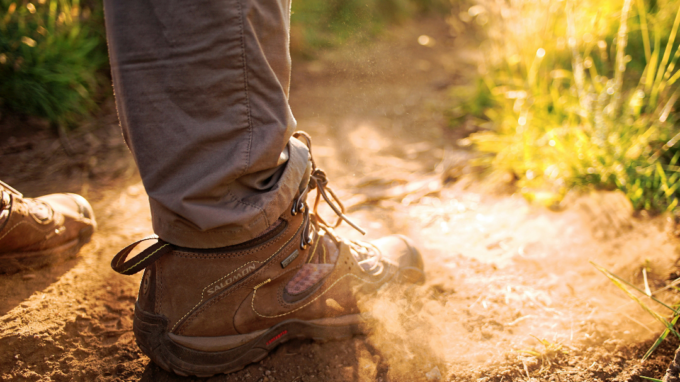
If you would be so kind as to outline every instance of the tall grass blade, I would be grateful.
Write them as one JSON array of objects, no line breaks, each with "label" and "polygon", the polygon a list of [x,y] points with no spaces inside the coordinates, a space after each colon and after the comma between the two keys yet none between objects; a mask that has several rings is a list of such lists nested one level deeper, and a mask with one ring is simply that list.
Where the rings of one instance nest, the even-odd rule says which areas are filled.
[{"label": "tall grass blade", "polygon": [[[599,270],[606,276],[618,287],[639,305],[655,319],[661,323],[671,332],[678,338],[680,339],[680,334],[674,328],[672,324],[665,319],[657,312],[652,309],[639,299],[639,298],[629,291],[623,283],[619,281],[619,279],[605,269],[597,265],[591,261],[591,264]],[[675,312],[675,309],[669,307],[669,308]]]},{"label": "tall grass blade", "polygon": [[661,80],[662,80],[665,74],[666,66],[670,57],[671,52],[673,48],[678,29],[680,25],[680,6],[677,11],[674,23],[665,49],[664,54],[658,69],[655,82],[650,99],[650,103],[655,104],[659,93]]},{"label": "tall grass blade", "polygon": [[[660,335],[652,346],[645,354],[642,359],[643,361],[647,360],[660,345],[667,337],[670,332],[668,329],[665,329],[661,335]],[[675,326],[680,316],[675,315],[671,321],[671,325]]]},{"label": "tall grass blade", "polygon": [[645,59],[648,64],[651,58],[651,48],[650,44],[649,31],[647,21],[646,8],[645,10],[644,0],[636,0],[636,3],[640,20],[640,24],[645,54]]},{"label": "tall grass blade", "polygon": [[629,12],[631,4],[631,0],[625,0],[621,12],[619,29],[617,35],[617,41],[615,67],[614,84],[613,89],[607,91],[612,91],[612,99],[613,113],[617,112],[620,106],[621,98],[621,90],[623,83],[623,75],[625,71],[626,62],[625,61],[625,48],[627,44],[628,37],[627,33],[628,25],[627,26]]},{"label": "tall grass blade", "polygon": [[[640,293],[646,295],[646,292],[622,278],[600,266],[591,260],[590,262],[593,266],[608,277],[613,278],[625,284],[634,289]],[[672,307],[659,300],[652,295],[648,297],[659,304],[670,310],[675,314],[680,315],[680,310]]]}]

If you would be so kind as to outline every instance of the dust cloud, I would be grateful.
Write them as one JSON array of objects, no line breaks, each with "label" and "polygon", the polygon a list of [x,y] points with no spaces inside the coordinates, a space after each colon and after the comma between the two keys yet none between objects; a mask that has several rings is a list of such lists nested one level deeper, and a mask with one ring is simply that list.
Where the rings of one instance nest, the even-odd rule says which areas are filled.
[{"label": "dust cloud", "polygon": [[[423,245],[428,281],[423,286],[397,287],[381,291],[380,297],[367,303],[366,309],[372,312],[370,343],[381,352],[389,367],[387,375],[396,380],[417,376],[436,381],[435,368],[446,378],[482,378],[492,364],[497,373],[504,366],[518,365],[527,373],[549,367],[552,361],[601,348],[614,355],[622,345],[654,338],[664,329],[588,262],[592,260],[638,285],[643,285],[641,272],[644,266],[650,288],[656,290],[664,286],[675,257],[674,247],[668,235],[665,218],[635,219],[625,197],[617,193],[599,193],[588,196],[568,198],[566,211],[554,212],[528,205],[522,198],[485,199],[482,204],[477,194],[451,192],[439,198],[425,198],[408,211],[413,226],[425,227],[409,233]],[[606,367],[605,360],[594,358],[593,369]],[[660,292],[656,297],[674,300]],[[664,314],[668,313],[657,305],[655,309]]]}]

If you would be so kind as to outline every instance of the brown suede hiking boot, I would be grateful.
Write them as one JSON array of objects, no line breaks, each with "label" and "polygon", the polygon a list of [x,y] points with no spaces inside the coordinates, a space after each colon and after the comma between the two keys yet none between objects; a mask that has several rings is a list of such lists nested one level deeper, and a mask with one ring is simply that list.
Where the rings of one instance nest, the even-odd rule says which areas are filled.
[{"label": "brown suede hiking boot", "polygon": [[33,198],[25,198],[18,192],[0,180],[0,273],[13,273],[23,270],[36,268],[75,256],[80,248],[89,241],[95,229],[96,224],[92,207],[82,196],[74,194],[54,194]]},{"label": "brown suede hiking boot", "polygon": [[[315,211],[322,196],[345,222],[342,206],[328,187],[326,177],[313,163],[308,187],[297,196],[289,208],[269,230],[259,237],[243,244],[215,249],[199,249],[181,248],[160,240],[130,260],[124,261],[135,246],[147,238],[130,245],[113,258],[112,267],[122,274],[132,274],[145,269],[136,305],[133,328],[139,346],[153,361],[164,369],[184,376],[193,375],[204,377],[237,371],[249,364],[260,360],[279,344],[295,338],[311,338],[317,340],[330,340],[350,337],[363,331],[361,303],[387,284],[424,282],[422,257],[408,238],[396,235],[386,237],[370,243],[348,241],[337,236]],[[306,204],[307,190],[317,188],[317,197],[313,215]]]}]

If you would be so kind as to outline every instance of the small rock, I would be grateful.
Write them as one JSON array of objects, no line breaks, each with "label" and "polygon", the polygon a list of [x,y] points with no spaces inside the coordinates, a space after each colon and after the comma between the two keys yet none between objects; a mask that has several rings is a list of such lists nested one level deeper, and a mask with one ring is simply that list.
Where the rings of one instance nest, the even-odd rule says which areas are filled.
[{"label": "small rock", "polygon": [[426,374],[426,378],[431,381],[438,381],[442,379],[442,376],[438,368],[438,367],[435,366],[434,368],[427,373]]},{"label": "small rock", "polygon": [[22,276],[22,279],[25,280],[31,280],[36,278],[36,275],[34,274],[26,274]]}]

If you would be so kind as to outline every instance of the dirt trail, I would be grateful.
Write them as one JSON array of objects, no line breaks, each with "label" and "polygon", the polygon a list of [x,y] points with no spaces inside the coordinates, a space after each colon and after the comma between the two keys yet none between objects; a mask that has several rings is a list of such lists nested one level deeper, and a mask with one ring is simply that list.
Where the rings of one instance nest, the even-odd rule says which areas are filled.
[{"label": "dirt trail", "polygon": [[[267,358],[236,373],[212,377],[208,381],[400,381],[440,380],[468,381],[640,381],[639,375],[660,378],[678,342],[668,340],[647,363],[638,361],[661,329],[587,262],[591,259],[641,286],[643,267],[652,290],[665,286],[678,258],[672,225],[663,217],[632,217],[629,205],[615,192],[568,198],[564,212],[553,212],[528,204],[519,196],[506,192],[512,185],[478,183],[466,160],[470,154],[455,147],[455,138],[464,133],[446,129],[447,87],[463,83],[472,66],[474,52],[462,38],[452,38],[444,20],[431,18],[392,28],[376,42],[343,47],[311,61],[295,61],[290,101],[300,127],[313,135],[316,162],[328,172],[331,183],[360,224],[369,229],[368,239],[395,232],[407,234],[419,240],[426,258],[427,285],[402,291],[384,293],[372,308],[376,319],[373,335],[325,344],[295,340],[282,345]],[[11,138],[0,147],[0,177],[29,195],[60,191],[80,192],[94,202],[100,230],[77,258],[59,265],[0,278],[0,379],[8,381],[171,381],[200,380],[173,376],[154,366],[137,348],[130,328],[139,277],[122,277],[109,269],[109,260],[123,245],[151,233],[147,201],[133,163],[121,139],[110,104],[106,113],[68,139],[69,157],[51,135],[28,135],[32,121],[5,120],[0,127]],[[430,47],[417,44],[419,35],[430,35]],[[341,232],[357,239],[358,234],[346,228]],[[672,291],[658,296],[677,301]]]}]

